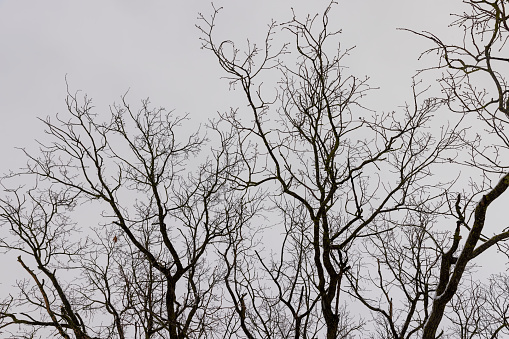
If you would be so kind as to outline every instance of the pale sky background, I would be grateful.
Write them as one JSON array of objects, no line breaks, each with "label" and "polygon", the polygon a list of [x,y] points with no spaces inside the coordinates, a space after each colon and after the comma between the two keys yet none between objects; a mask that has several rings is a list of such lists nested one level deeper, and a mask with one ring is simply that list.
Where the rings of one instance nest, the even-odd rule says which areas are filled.
[{"label": "pale sky background", "polygon": [[[135,105],[149,96],[154,106],[163,106],[181,115],[188,113],[192,121],[201,122],[216,117],[216,112],[228,110],[230,106],[239,106],[239,93],[229,91],[227,82],[219,79],[222,74],[214,57],[210,52],[200,49],[199,32],[195,26],[199,11],[207,16],[213,11],[209,0],[168,1],[156,0],[135,1],[131,0],[48,0],[40,1],[0,0],[0,160],[0,173],[23,166],[25,160],[23,153],[14,147],[36,147],[34,139],[44,137],[42,123],[36,119],[65,113],[66,74],[71,91],[81,90],[93,98],[98,113],[108,114],[109,106],[128,90],[127,101]],[[452,19],[449,13],[463,9],[461,0],[339,0],[330,13],[331,26],[342,29],[341,39],[344,47],[357,46],[345,63],[355,75],[371,77],[370,85],[381,89],[370,94],[370,107],[379,110],[392,110],[412,99],[410,86],[416,69],[432,66],[437,60],[430,57],[418,62],[419,53],[432,46],[427,41],[407,32],[395,30],[399,27],[435,32],[446,40],[457,41],[458,36],[446,28]],[[218,37],[244,42],[246,38],[255,41],[262,41],[271,18],[281,23],[292,18],[291,7],[301,19],[308,13],[321,13],[330,1],[288,0],[217,0],[214,5],[224,7],[218,18]]]},{"label": "pale sky background", "polygon": [[[97,111],[107,113],[108,107],[129,89],[128,102],[138,104],[140,100],[149,97],[154,105],[174,109],[179,114],[189,113],[192,120],[204,121],[215,116],[216,112],[226,110],[232,105],[237,107],[240,93],[229,92],[226,81],[221,81],[219,67],[212,54],[200,49],[199,32],[195,27],[199,11],[208,16],[212,11],[210,0],[182,1],[136,1],[130,0],[102,1],[76,1],[62,0],[28,1],[0,0],[0,113],[2,120],[0,127],[0,173],[24,164],[22,154],[12,148],[33,146],[35,137],[42,137],[42,125],[36,118],[65,113],[66,74],[71,91],[81,90],[93,98]],[[357,76],[370,75],[372,86],[382,88],[371,95],[377,103],[377,109],[392,110],[411,98],[410,85],[415,69],[431,64],[416,61],[419,55],[429,43],[407,32],[397,31],[397,27],[448,33],[445,29],[450,21],[450,11],[462,3],[458,0],[362,0],[340,0],[331,13],[331,26],[342,29],[343,47],[357,46],[346,63]],[[261,41],[271,18],[279,22],[291,19],[291,7],[300,16],[323,11],[329,1],[219,0],[214,5],[225,7],[218,19],[218,30],[222,37],[244,42],[246,38]]]},{"label": "pale sky background", "polygon": [[[181,115],[188,113],[193,122],[204,122],[232,106],[245,105],[239,92],[230,91],[216,60],[210,52],[200,49],[199,31],[196,27],[199,12],[207,16],[213,12],[210,0],[165,1],[161,0],[26,0],[0,0],[0,174],[21,167],[25,162],[25,157],[16,147],[36,148],[35,139],[44,139],[43,124],[37,119],[60,114],[65,117],[66,75],[71,92],[79,90],[93,98],[97,113],[108,116],[109,106],[129,90],[127,101],[135,106],[149,96],[154,106],[163,106]],[[434,32],[445,40],[460,42],[458,33],[447,28],[452,20],[450,13],[462,11],[462,0],[339,0],[330,13],[330,26],[342,30],[341,39],[343,47],[357,46],[344,62],[356,76],[369,76],[371,86],[381,88],[369,94],[369,107],[379,111],[394,110],[412,99],[411,80],[417,69],[433,66],[438,60],[432,56],[419,61],[420,53],[432,46],[429,42],[410,33],[395,29],[399,27]],[[330,2],[322,0],[216,0],[215,7],[224,7],[217,20],[218,38],[229,39],[242,43],[248,38],[252,41],[262,41],[271,18],[281,23],[292,18],[292,6],[299,17],[322,12]],[[12,284],[16,275],[23,274],[15,261],[0,259],[0,290]],[[493,220],[502,217],[501,213],[488,215]],[[500,208],[502,201],[491,208]],[[198,124],[188,124],[194,129]],[[493,261],[487,264],[499,266]]]}]

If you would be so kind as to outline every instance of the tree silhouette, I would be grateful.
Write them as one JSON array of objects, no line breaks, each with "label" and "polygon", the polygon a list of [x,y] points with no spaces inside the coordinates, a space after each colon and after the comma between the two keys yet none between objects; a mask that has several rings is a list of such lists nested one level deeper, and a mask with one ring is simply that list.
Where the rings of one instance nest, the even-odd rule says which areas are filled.
[{"label": "tree silhouette", "polygon": [[[439,64],[415,76],[407,104],[389,113],[366,109],[364,98],[372,92],[367,78],[358,77],[346,67],[352,49],[342,47],[333,18],[334,1],[320,15],[271,23],[261,44],[215,40],[221,9],[213,7],[212,15],[198,15],[202,47],[217,60],[230,87],[241,92],[247,107],[230,109],[189,134],[184,133],[188,118],[150,105],[147,99],[135,110],[124,97],[106,114],[98,113],[89,98],[68,91],[66,115],[43,120],[47,135],[37,153],[26,152],[27,166],[2,178],[5,195],[0,201],[1,248],[15,254],[26,279],[17,282],[18,294],[6,292],[0,308],[0,330],[4,337],[17,338],[290,338],[497,338],[507,333],[506,276],[477,277],[472,267],[494,247],[506,260],[509,231],[502,225],[486,228],[491,205],[502,197],[509,184],[506,161],[509,93],[503,72],[505,43],[508,30],[504,1],[466,1],[472,13],[457,14],[454,25],[464,30],[466,39],[458,45],[446,43],[430,32],[412,32],[435,43],[425,54],[438,52]],[[440,71],[441,97],[432,97],[420,75]],[[470,170],[447,182],[437,174],[466,167]],[[446,120],[435,117],[437,111],[452,115]]]}]

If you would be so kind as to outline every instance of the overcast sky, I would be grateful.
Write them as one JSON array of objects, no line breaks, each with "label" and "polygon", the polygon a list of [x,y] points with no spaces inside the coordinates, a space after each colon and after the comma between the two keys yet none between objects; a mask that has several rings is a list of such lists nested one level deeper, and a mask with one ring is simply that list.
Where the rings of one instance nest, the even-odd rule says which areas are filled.
[{"label": "overcast sky", "polygon": [[[199,32],[196,27],[198,12],[209,16],[212,12],[210,0],[171,1],[165,0],[89,0],[85,1],[55,0],[36,1],[0,0],[0,138],[1,174],[24,164],[24,156],[14,147],[35,147],[34,139],[43,137],[43,126],[36,118],[65,114],[66,76],[71,91],[81,90],[93,98],[98,113],[108,114],[108,106],[129,90],[127,101],[136,104],[142,99],[149,97],[155,106],[163,106],[180,114],[189,113],[191,120],[202,121],[215,117],[217,111],[228,110],[231,105],[238,106],[238,94],[229,91],[227,82],[219,78],[222,74],[216,61],[211,53],[200,49]],[[430,46],[429,42],[407,32],[396,30],[400,27],[433,32],[445,39],[458,37],[446,27],[452,20],[449,13],[462,10],[461,0],[339,0],[330,13],[332,27],[342,29],[341,39],[344,47],[357,46],[345,63],[358,76],[369,76],[371,85],[380,88],[373,96],[371,109],[392,110],[412,99],[410,85],[416,69],[432,66],[433,58],[418,61],[419,54]],[[271,18],[281,22],[291,19],[293,7],[298,17],[322,12],[329,2],[322,0],[306,1],[272,0],[215,0],[216,7],[225,7],[218,18],[218,31],[223,39],[262,41]]]},{"label": "overcast sky", "polygon": [[[208,17],[213,11],[209,0],[178,1],[156,0],[137,1],[129,0],[89,0],[85,1],[53,0],[36,1],[0,0],[0,138],[0,173],[15,169],[25,163],[24,155],[14,147],[36,148],[34,139],[43,137],[43,126],[36,118],[65,114],[66,76],[72,93],[79,89],[93,98],[98,114],[108,114],[108,106],[129,90],[127,100],[134,105],[149,96],[154,105],[173,109],[180,115],[187,113],[193,121],[202,122],[215,117],[217,111],[224,111],[243,103],[238,100],[240,94],[229,90],[216,61],[211,53],[200,49],[199,31],[196,27],[199,11]],[[432,66],[436,60],[433,55],[419,62],[418,57],[430,44],[423,39],[397,28],[430,31],[449,41],[458,41],[457,32],[447,28],[453,19],[449,13],[462,11],[461,0],[339,0],[330,13],[330,26],[342,30],[341,39],[343,47],[357,46],[345,63],[356,76],[369,76],[371,85],[381,89],[370,94],[370,108],[380,111],[396,109],[405,102],[412,99],[410,86],[416,69]],[[330,1],[318,0],[313,1],[267,0],[248,1],[242,0],[215,0],[215,7],[223,7],[217,22],[218,38],[243,42],[248,38],[252,41],[262,41],[271,18],[281,23],[292,18],[292,7],[298,17],[322,12]]]},{"label": "overcast sky", "polygon": [[[3,119],[0,125],[1,153],[0,173],[21,166],[23,157],[13,148],[34,145],[33,139],[42,136],[42,124],[35,119],[65,112],[66,75],[71,91],[81,90],[92,97],[99,113],[107,113],[108,107],[129,89],[128,102],[137,103],[148,96],[155,105],[173,109],[180,114],[189,113],[192,119],[203,121],[221,111],[237,104],[225,81],[221,81],[219,67],[211,54],[200,49],[199,32],[195,27],[199,11],[208,16],[212,11],[210,0],[176,1],[136,1],[128,0],[106,1],[76,1],[62,0],[28,1],[0,0],[0,113]],[[374,96],[381,99],[379,109],[391,110],[411,98],[409,85],[416,68],[425,66],[416,60],[427,45],[426,41],[406,32],[396,31],[397,26],[449,34],[446,28],[451,19],[449,13],[462,2],[457,0],[365,0],[361,1],[341,0],[331,13],[331,26],[342,29],[343,47],[357,46],[346,63],[354,74],[371,76],[371,85],[382,88]],[[291,7],[301,17],[308,13],[320,13],[329,2],[321,0],[315,1],[262,0],[252,1],[224,0],[215,2],[216,7],[225,7],[217,21],[221,36],[242,42],[249,38],[254,41],[262,39],[271,18],[281,22],[291,18]]]}]

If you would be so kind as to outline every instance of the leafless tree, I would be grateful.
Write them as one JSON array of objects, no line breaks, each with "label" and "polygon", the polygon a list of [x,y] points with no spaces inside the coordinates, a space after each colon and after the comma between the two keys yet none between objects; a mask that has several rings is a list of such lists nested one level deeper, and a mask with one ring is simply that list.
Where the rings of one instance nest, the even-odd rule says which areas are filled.
[{"label": "leafless tree", "polygon": [[429,339],[434,338],[447,306],[454,296],[461,282],[468,264],[491,247],[498,247],[505,250],[506,245],[502,242],[509,237],[509,233],[503,225],[493,225],[487,232],[485,223],[488,207],[504,193],[509,185],[509,177],[507,160],[508,138],[505,129],[508,123],[509,90],[503,71],[509,60],[505,56],[507,50],[505,46],[509,31],[507,22],[506,1],[478,1],[471,0],[463,2],[469,7],[467,12],[457,15],[453,25],[463,30],[465,39],[459,44],[449,44],[430,33],[416,33],[433,41],[437,46],[427,52],[438,52],[440,57],[439,69],[443,71],[441,81],[443,91],[447,96],[449,109],[464,117],[465,121],[478,121],[484,126],[484,130],[478,129],[479,123],[474,123],[474,136],[466,136],[469,146],[468,157],[459,162],[481,171],[486,183],[478,183],[476,196],[480,196],[480,200],[468,199],[469,204],[461,206],[459,197],[453,209],[457,222],[452,244],[443,254],[436,294],[424,330],[423,338]]},{"label": "leafless tree", "polygon": [[503,274],[497,274],[490,277],[488,283],[481,283],[474,280],[471,276],[470,285],[460,291],[451,302],[453,312],[447,315],[453,325],[454,335],[457,338],[500,338],[508,335],[509,325],[509,314],[508,291],[509,283],[507,275]]},{"label": "leafless tree", "polygon": [[[18,282],[19,294],[6,296],[0,309],[0,330],[11,337],[114,338],[378,338],[496,337],[507,333],[506,276],[493,276],[486,286],[474,279],[473,260],[495,247],[508,257],[505,227],[485,229],[487,209],[509,186],[508,164],[504,162],[509,141],[504,131],[509,118],[509,92],[502,73],[507,27],[504,1],[467,1],[473,13],[459,15],[455,24],[465,30],[463,45],[449,45],[430,33],[413,32],[434,41],[441,60],[443,98],[427,97],[426,85],[417,80],[409,90],[409,102],[390,113],[367,109],[364,97],[370,94],[369,78],[358,78],[346,66],[351,50],[342,46],[330,20],[333,1],[322,14],[270,25],[262,44],[215,40],[220,9],[214,8],[211,16],[199,15],[202,46],[216,58],[232,88],[241,90],[248,109],[233,108],[211,121],[206,129],[185,136],[179,127],[187,120],[164,110],[151,108],[147,100],[136,112],[124,101],[112,107],[109,121],[102,122],[88,98],[68,94],[68,116],[45,120],[47,138],[37,154],[26,151],[28,166],[3,178],[6,197],[0,200],[0,221],[9,232],[0,241],[1,248],[17,254],[19,264],[27,278]],[[470,190],[459,180],[443,181],[436,174],[446,166],[467,165],[473,172]],[[446,124],[433,118],[438,108],[455,112]],[[212,148],[206,151],[206,133],[210,133]],[[33,180],[34,185],[16,186],[21,180]],[[485,131],[477,130],[476,118],[484,123]],[[370,311],[360,316],[355,307]],[[91,226],[74,220],[90,220]]]},{"label": "leafless tree", "polygon": [[[390,232],[367,239],[368,246],[365,252],[378,259],[370,274],[352,277],[355,296],[373,312],[383,325],[378,331],[379,337],[396,338],[408,338],[417,335],[427,339],[442,337],[461,338],[497,338],[507,329],[503,302],[495,302],[500,295],[496,287],[504,283],[500,276],[494,276],[490,282],[491,289],[484,288],[479,279],[466,283],[475,276],[470,270],[479,256],[494,247],[507,256],[508,231],[504,225],[493,225],[487,230],[486,219],[489,206],[503,195],[509,184],[509,174],[507,170],[507,136],[504,130],[508,122],[506,110],[508,93],[503,67],[509,60],[503,57],[508,30],[505,1],[464,1],[471,12],[458,15],[453,25],[461,28],[465,34],[461,45],[447,44],[429,32],[413,32],[434,41],[436,46],[425,53],[438,52],[440,65],[432,68],[443,71],[440,80],[448,109],[461,119],[462,132],[458,135],[463,142],[462,150],[458,155],[448,159],[450,163],[468,167],[468,173],[476,173],[471,177],[470,190],[459,188],[459,193],[448,193],[441,205],[437,205],[435,211],[443,210],[443,217],[437,219],[428,213],[411,213],[407,222],[401,223]],[[367,290],[374,287],[382,293],[367,294]],[[444,318],[454,325],[450,331]],[[434,225],[451,225],[445,229]]]},{"label": "leafless tree", "polygon": [[385,232],[366,239],[364,243],[364,259],[359,263],[367,266],[369,270],[357,270],[356,274],[348,276],[352,290],[352,294],[371,311],[378,324],[375,328],[373,338],[415,338],[420,334],[427,316],[427,311],[433,299],[436,288],[436,279],[437,271],[440,265],[441,252],[449,243],[449,233],[445,230],[439,233],[433,230],[433,226],[438,217],[432,213],[417,213],[413,211],[401,221],[397,222]]},{"label": "leafless tree", "polygon": [[[152,109],[146,100],[137,113],[124,101],[112,108],[111,121],[102,123],[94,113],[90,100],[85,97],[82,103],[75,95],[68,95],[69,118],[44,121],[50,140],[41,144],[40,153],[35,156],[28,153],[28,167],[16,177],[36,176],[37,187],[24,192],[22,188],[8,189],[11,196],[1,201],[1,218],[12,234],[2,239],[1,247],[21,253],[18,260],[29,278],[19,284],[21,295],[9,297],[2,311],[2,328],[12,328],[12,324],[30,325],[32,336],[43,326],[65,338],[191,338],[204,337],[221,317],[220,294],[215,291],[220,278],[220,264],[214,263],[215,249],[223,237],[245,224],[253,214],[249,206],[249,196],[231,186],[225,175],[234,175],[240,168],[237,160],[226,155],[232,140],[225,132],[219,136],[219,147],[212,151],[204,163],[197,162],[204,140],[195,133],[187,137],[176,132],[184,120],[162,109]],[[80,234],[69,217],[82,203],[89,206],[84,217],[89,218],[96,212],[101,224],[93,237],[88,230]]]},{"label": "leafless tree", "polygon": [[[444,127],[434,136],[427,130],[432,114],[443,102],[438,99],[423,99],[418,84],[414,86],[412,102],[400,112],[374,114],[362,106],[362,99],[370,89],[367,80],[351,75],[344,65],[350,50],[338,47],[338,32],[330,29],[329,21],[330,5],[322,16],[307,17],[303,22],[295,17],[290,21],[279,25],[273,21],[262,45],[248,43],[244,50],[232,41],[215,42],[214,35],[218,10],[209,18],[201,16],[202,46],[214,54],[232,86],[243,91],[251,116],[234,109],[220,117],[238,131],[240,158],[257,152],[257,164],[246,164],[250,173],[236,179],[242,187],[271,186],[273,206],[279,210],[282,220],[279,228],[282,233],[281,244],[273,256],[264,255],[250,245],[242,245],[243,239],[238,237],[224,256],[230,267],[227,284],[237,312],[241,329],[246,337],[312,338],[325,332],[327,338],[350,337],[349,330],[340,326],[342,314],[341,290],[346,287],[345,278],[354,268],[355,258],[362,239],[381,236],[392,229],[387,221],[407,212],[432,213],[423,209],[443,192],[436,192],[428,182],[433,166],[443,160],[446,152],[462,145],[456,126]],[[291,43],[283,43],[279,49],[274,47],[277,29],[290,34]],[[275,74],[282,78],[275,85],[277,93],[272,96],[266,94],[266,79],[274,79]],[[256,263],[263,268],[263,273],[253,274]]]}]

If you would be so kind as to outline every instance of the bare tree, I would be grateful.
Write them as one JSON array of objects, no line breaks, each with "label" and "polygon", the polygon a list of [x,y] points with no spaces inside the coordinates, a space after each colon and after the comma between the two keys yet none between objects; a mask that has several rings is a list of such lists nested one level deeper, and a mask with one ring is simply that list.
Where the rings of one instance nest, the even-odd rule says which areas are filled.
[{"label": "bare tree", "polygon": [[395,223],[388,227],[386,232],[367,238],[364,243],[364,258],[358,265],[365,264],[370,269],[360,270],[348,276],[352,289],[351,294],[370,310],[379,325],[375,327],[373,338],[414,338],[419,335],[428,316],[428,309],[433,299],[436,288],[436,278],[443,249],[450,243],[450,233],[445,230],[440,232],[434,231],[434,225],[439,217],[433,213],[412,211],[402,220]]},{"label": "bare tree", "polygon": [[[432,166],[441,162],[446,151],[460,146],[459,134],[455,126],[442,128],[436,137],[426,130],[433,112],[444,103],[438,99],[421,99],[424,94],[414,85],[413,103],[399,112],[373,114],[362,106],[362,98],[370,89],[367,81],[350,74],[343,64],[351,49],[338,49],[337,32],[330,29],[329,22],[330,5],[322,16],[307,17],[303,22],[295,17],[290,21],[279,25],[273,21],[262,45],[248,43],[244,51],[232,41],[215,42],[214,35],[218,10],[209,18],[200,16],[203,46],[214,54],[232,86],[243,90],[251,115],[247,117],[237,110],[222,115],[222,119],[238,130],[240,141],[239,158],[258,151],[257,164],[245,164],[250,173],[237,179],[242,187],[272,186],[273,205],[281,212],[283,233],[281,244],[275,255],[269,258],[250,246],[242,245],[242,238],[234,239],[230,253],[224,253],[225,260],[231,263],[227,282],[239,319],[240,326],[246,337],[312,338],[325,331],[327,338],[350,337],[339,324],[342,314],[341,290],[347,288],[345,277],[352,269],[362,238],[378,237],[391,230],[384,221],[390,220],[407,211],[422,212],[425,205],[431,204],[434,198],[427,180],[431,176]],[[275,96],[266,95],[264,74],[270,80],[275,73],[280,75]],[[283,43],[281,48],[273,48],[278,27],[289,34],[294,43]],[[252,274],[257,262],[265,270],[262,277]],[[258,280],[270,282],[269,296]],[[241,254],[243,262],[236,263]],[[284,329],[277,328],[286,323]]]},{"label": "bare tree", "polygon": [[[41,143],[40,155],[34,156],[28,153],[28,166],[21,176],[36,176],[37,187],[24,193],[22,188],[11,190],[11,198],[2,199],[1,212],[2,222],[10,228],[11,236],[2,239],[1,247],[20,252],[19,262],[31,279],[20,284],[21,295],[10,297],[2,313],[2,328],[15,324],[31,325],[34,334],[40,327],[48,327],[64,338],[105,338],[195,338],[205,336],[220,318],[220,300],[216,288],[219,281],[220,265],[214,263],[215,247],[223,237],[245,224],[252,215],[247,195],[231,187],[227,175],[234,175],[240,169],[238,160],[226,155],[232,140],[226,133],[220,134],[218,151],[213,151],[204,163],[197,162],[204,140],[195,133],[185,138],[175,133],[184,120],[162,109],[152,109],[145,100],[139,112],[134,112],[125,101],[113,107],[110,122],[100,123],[88,98],[81,103],[75,95],[68,95],[69,118],[44,121],[50,139],[47,144]],[[94,236],[81,237],[68,215],[82,202],[90,206],[89,216],[96,210],[102,221]],[[189,171],[189,165],[198,170]]]},{"label": "bare tree", "polygon": [[[0,220],[9,234],[1,238],[0,247],[16,254],[27,279],[18,282],[19,294],[6,297],[0,309],[0,330],[11,337],[114,338],[383,338],[496,337],[507,332],[506,277],[493,275],[487,287],[474,279],[471,267],[478,256],[495,247],[507,256],[508,231],[504,227],[485,229],[488,206],[501,197],[509,185],[508,165],[504,161],[509,142],[504,130],[508,121],[509,92],[501,68],[508,59],[503,56],[507,31],[505,1],[468,1],[473,13],[459,15],[455,24],[466,30],[463,45],[448,45],[430,33],[415,33],[434,41],[441,60],[443,98],[427,98],[426,86],[417,80],[409,90],[410,101],[393,112],[379,112],[365,107],[364,97],[372,91],[367,78],[358,78],[345,66],[352,49],[342,47],[329,19],[334,2],[320,15],[271,24],[262,44],[247,43],[244,49],[231,40],[216,41],[215,30],[220,9],[214,8],[211,17],[200,15],[203,48],[213,53],[233,89],[240,89],[248,110],[233,108],[207,125],[213,147],[207,151],[204,130],[184,136],[179,127],[187,120],[143,101],[140,109],[134,112],[125,100],[111,108],[109,121],[101,122],[89,99],[68,94],[68,116],[45,120],[48,142],[41,142],[39,154],[27,152],[28,166],[2,180],[7,196],[0,200]],[[470,192],[455,181],[443,182],[435,174],[446,166],[466,166],[481,173],[481,181],[472,181]],[[446,124],[432,117],[439,108],[459,113]],[[487,75],[491,88],[477,86],[477,74]],[[485,124],[485,137],[472,127],[477,118]],[[21,178],[35,181],[35,186],[16,186]],[[92,219],[93,228],[72,220]],[[353,307],[369,310],[362,317]]]},{"label": "bare tree", "polygon": [[463,277],[467,264],[493,246],[505,249],[506,245],[502,242],[509,237],[509,233],[505,227],[491,227],[488,236],[485,223],[488,208],[495,200],[499,199],[509,186],[508,163],[503,160],[507,158],[508,138],[505,129],[508,123],[509,92],[503,70],[509,61],[505,56],[505,45],[509,31],[505,1],[464,1],[469,7],[469,13],[458,14],[453,25],[463,30],[464,38],[461,44],[447,44],[431,33],[416,33],[433,41],[437,46],[428,52],[438,51],[440,58],[438,69],[443,70],[441,81],[443,91],[447,96],[449,109],[465,117],[465,121],[481,121],[485,130],[474,129],[474,135],[467,139],[469,147],[468,158],[460,162],[470,167],[480,170],[487,183],[477,185],[479,189],[475,193],[482,196],[479,201],[468,200],[471,205],[462,207],[458,198],[453,211],[457,220],[453,241],[448,250],[443,253],[437,289],[429,317],[424,328],[423,338],[434,338],[447,306],[454,296]]},{"label": "bare tree", "polygon": [[[407,221],[385,234],[369,238],[366,253],[378,258],[372,274],[351,277],[355,296],[379,318],[383,325],[378,331],[379,337],[396,338],[408,338],[417,335],[427,339],[449,336],[453,338],[496,338],[506,329],[504,304],[494,301],[499,294],[496,287],[503,283],[500,276],[494,276],[490,281],[491,290],[485,289],[479,279],[467,283],[475,275],[468,272],[481,254],[494,247],[507,256],[507,241],[509,234],[505,225],[491,225],[487,232],[486,221],[489,206],[503,195],[509,184],[506,159],[508,140],[504,130],[507,123],[507,85],[502,71],[507,59],[502,56],[508,31],[505,1],[464,1],[472,12],[458,15],[453,25],[464,30],[464,39],[461,45],[447,44],[431,33],[413,32],[434,41],[437,46],[425,53],[438,52],[441,61],[437,69],[442,71],[441,83],[447,106],[461,121],[462,152],[448,159],[450,163],[466,166],[471,173],[476,171],[481,175],[472,177],[470,190],[459,188],[460,193],[452,193],[454,188],[449,189],[444,202],[434,209],[444,213],[442,218],[431,218],[429,213],[411,213]],[[381,294],[365,293],[374,286]],[[445,317],[454,325],[451,330],[443,321]],[[446,229],[435,225],[451,225]]]},{"label": "bare tree", "polygon": [[507,275],[503,274],[498,274],[490,277],[489,281],[485,284],[480,283],[471,277],[470,284],[464,289],[459,292],[451,302],[453,312],[447,316],[453,324],[454,336],[457,338],[499,338],[508,335],[509,326],[508,319],[509,315],[508,292],[509,283]]}]

